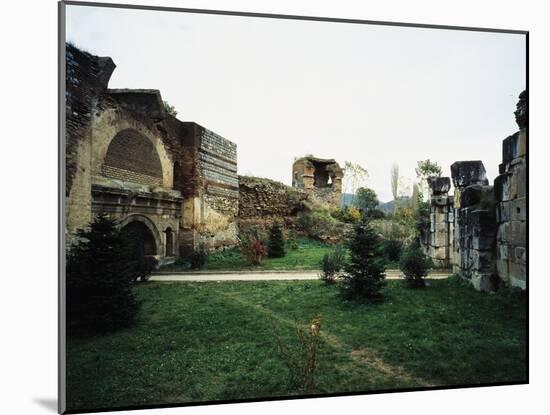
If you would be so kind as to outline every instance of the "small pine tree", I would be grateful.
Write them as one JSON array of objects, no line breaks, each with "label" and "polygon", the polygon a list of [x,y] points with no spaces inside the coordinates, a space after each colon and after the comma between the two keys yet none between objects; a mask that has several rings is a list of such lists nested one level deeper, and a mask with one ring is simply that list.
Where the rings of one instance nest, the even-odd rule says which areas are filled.
[{"label": "small pine tree", "polygon": [[383,255],[381,251],[381,239],[368,221],[364,220],[354,226],[354,232],[348,243],[348,247],[350,251],[350,257],[349,261],[345,267],[345,272],[343,278],[342,290],[345,298],[360,301],[374,301],[379,300],[383,297],[381,291],[385,284],[385,263]]},{"label": "small pine tree", "polygon": [[278,224],[274,224],[271,229],[268,244],[268,256],[272,258],[279,258],[285,256],[285,242],[282,230],[282,227]]},{"label": "small pine tree", "polygon": [[117,228],[116,223],[104,215],[100,215],[93,221],[89,230],[79,230],[78,235],[80,243],[71,247],[67,256],[66,281],[66,312],[68,329],[84,329],[90,331],[97,331],[112,330],[129,324],[133,319],[139,310],[140,304],[133,295],[132,287],[136,279],[142,274],[141,263],[134,258],[131,245]]}]

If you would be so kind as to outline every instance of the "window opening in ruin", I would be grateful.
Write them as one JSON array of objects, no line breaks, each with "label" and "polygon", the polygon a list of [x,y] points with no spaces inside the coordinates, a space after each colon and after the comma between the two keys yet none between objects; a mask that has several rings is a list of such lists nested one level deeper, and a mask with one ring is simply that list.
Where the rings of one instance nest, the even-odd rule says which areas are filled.
[{"label": "window opening in ruin", "polygon": [[329,187],[333,184],[331,182],[329,185],[329,175],[325,165],[323,164],[315,164],[314,177],[314,186],[317,187]]},{"label": "window opening in ruin", "polygon": [[173,233],[172,229],[169,227],[165,230],[166,236],[166,256],[172,256],[174,255],[173,238]]}]

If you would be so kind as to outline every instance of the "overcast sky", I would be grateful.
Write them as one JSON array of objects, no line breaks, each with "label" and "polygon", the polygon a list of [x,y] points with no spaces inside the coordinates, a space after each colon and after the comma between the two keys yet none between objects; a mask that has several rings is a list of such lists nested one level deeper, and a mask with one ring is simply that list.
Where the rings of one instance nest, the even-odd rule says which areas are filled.
[{"label": "overcast sky", "polygon": [[417,161],[429,158],[442,164],[444,175],[450,176],[450,164],[458,160],[482,159],[491,182],[498,173],[502,140],[517,130],[513,114],[519,93],[525,88],[525,35],[303,21],[75,6],[67,6],[67,39],[93,54],[112,57],[117,66],[109,84],[110,88],[143,88],[160,89],[163,98],[176,107],[179,119],[196,122],[238,144],[239,173],[266,177],[291,184],[291,167],[295,157],[307,154],[360,164],[368,170],[370,176],[366,184],[377,192],[382,201],[391,200],[390,169],[393,162],[397,162],[405,184],[412,185]]}]

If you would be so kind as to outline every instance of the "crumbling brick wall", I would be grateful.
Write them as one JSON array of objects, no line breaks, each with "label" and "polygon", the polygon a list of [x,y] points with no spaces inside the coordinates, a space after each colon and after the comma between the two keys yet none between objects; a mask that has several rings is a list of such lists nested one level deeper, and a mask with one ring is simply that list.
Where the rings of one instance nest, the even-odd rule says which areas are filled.
[{"label": "crumbling brick wall", "polygon": [[293,188],[269,179],[245,176],[239,176],[239,206],[238,219],[240,232],[246,232],[251,229],[256,229],[264,233],[275,223],[281,224],[287,229],[296,229],[296,220],[299,213],[308,210],[307,202],[309,198],[308,194],[302,190]]}]

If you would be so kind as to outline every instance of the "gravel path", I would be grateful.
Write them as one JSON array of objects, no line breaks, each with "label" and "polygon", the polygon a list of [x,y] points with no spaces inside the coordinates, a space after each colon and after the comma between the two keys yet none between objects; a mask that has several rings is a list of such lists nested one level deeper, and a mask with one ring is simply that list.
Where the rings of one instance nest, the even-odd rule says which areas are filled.
[{"label": "gravel path", "polygon": [[[149,280],[152,281],[190,281],[194,282],[209,281],[258,281],[281,280],[315,280],[319,278],[319,271],[257,271],[227,272],[183,272],[177,273],[161,272],[153,274]],[[452,273],[444,271],[437,271],[429,274],[428,278],[435,279],[448,278]],[[388,270],[386,273],[386,279],[399,279],[399,270]]]}]

